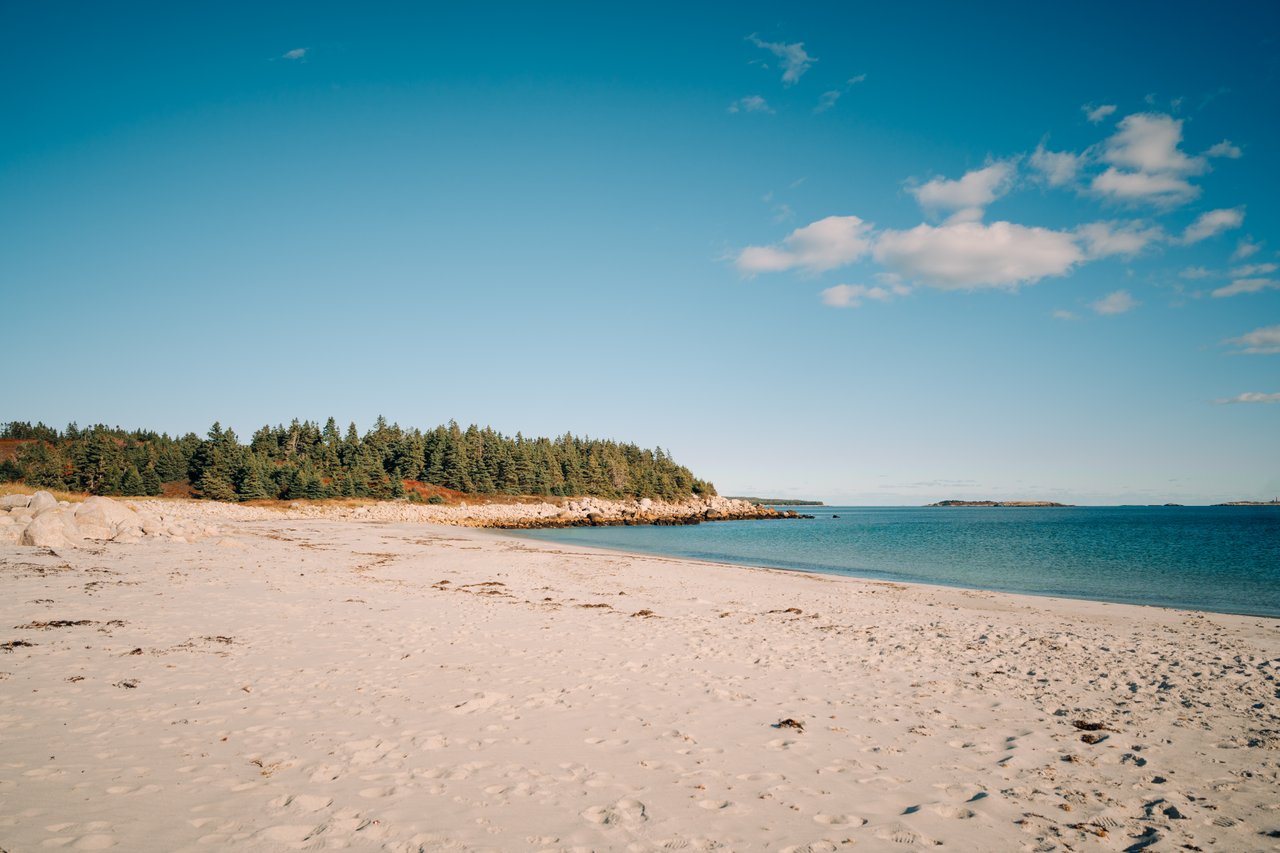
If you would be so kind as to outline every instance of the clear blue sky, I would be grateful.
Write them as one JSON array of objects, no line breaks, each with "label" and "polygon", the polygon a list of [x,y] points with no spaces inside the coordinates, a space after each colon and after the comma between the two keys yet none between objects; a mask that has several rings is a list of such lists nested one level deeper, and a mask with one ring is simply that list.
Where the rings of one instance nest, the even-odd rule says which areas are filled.
[{"label": "clear blue sky", "polygon": [[890,505],[954,497],[1050,498],[1090,504],[1266,498],[1280,491],[1280,54],[1273,3],[1038,5],[739,4],[466,6],[310,4],[51,4],[7,4],[0,12],[0,279],[8,354],[0,418],[204,432],[215,418],[243,433],[294,417],[429,426],[452,418],[530,434],[573,432],[663,446],[723,491]]}]

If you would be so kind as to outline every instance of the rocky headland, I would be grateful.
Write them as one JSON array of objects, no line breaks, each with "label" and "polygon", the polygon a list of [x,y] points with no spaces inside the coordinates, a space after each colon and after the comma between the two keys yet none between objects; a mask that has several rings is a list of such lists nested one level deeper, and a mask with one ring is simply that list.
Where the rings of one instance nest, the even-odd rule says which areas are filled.
[{"label": "rocky headland", "polygon": [[220,535],[224,530],[210,521],[224,518],[227,522],[281,519],[337,519],[359,521],[433,523],[476,528],[520,529],[636,525],[690,525],[713,521],[794,519],[806,517],[792,511],[780,511],[725,497],[692,498],[681,501],[574,499],[559,503],[485,503],[438,506],[389,501],[354,504],[298,501],[277,505],[243,505],[201,500],[88,498],[82,502],[60,501],[47,491],[32,495],[18,494],[0,497],[0,542],[54,548],[108,541],[135,542],[153,537],[192,541]]}]

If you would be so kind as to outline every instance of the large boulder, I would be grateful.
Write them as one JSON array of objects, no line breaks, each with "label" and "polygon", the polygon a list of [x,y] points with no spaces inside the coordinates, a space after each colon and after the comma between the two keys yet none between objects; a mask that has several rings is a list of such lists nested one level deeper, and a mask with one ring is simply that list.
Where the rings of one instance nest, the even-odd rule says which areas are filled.
[{"label": "large boulder", "polygon": [[24,545],[54,548],[71,546],[79,537],[74,520],[74,516],[69,513],[49,511],[44,512],[32,519],[23,532],[20,544]]},{"label": "large boulder", "polygon": [[141,521],[138,516],[132,509],[107,498],[95,496],[87,499],[74,510],[74,522],[81,536],[89,539],[102,540],[112,540],[121,535],[136,536],[142,533]]},{"label": "large boulder", "polygon": [[49,509],[57,507],[58,501],[53,495],[46,491],[37,491],[29,500],[27,507],[32,511],[33,515],[37,515]]},{"label": "large boulder", "polygon": [[17,507],[27,507],[31,501],[31,496],[23,494],[13,494],[0,497],[0,510],[7,511]]}]

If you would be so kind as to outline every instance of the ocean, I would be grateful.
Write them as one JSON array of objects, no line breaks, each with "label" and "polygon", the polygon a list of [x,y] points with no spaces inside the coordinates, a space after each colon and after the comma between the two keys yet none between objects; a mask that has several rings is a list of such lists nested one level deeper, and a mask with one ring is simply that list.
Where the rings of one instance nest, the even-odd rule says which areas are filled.
[{"label": "ocean", "polygon": [[609,527],[522,531],[520,535],[548,541],[722,562],[885,580],[920,582],[966,588],[1280,617],[1280,507],[875,508],[871,507],[796,507],[815,519],[719,522],[679,527]]}]

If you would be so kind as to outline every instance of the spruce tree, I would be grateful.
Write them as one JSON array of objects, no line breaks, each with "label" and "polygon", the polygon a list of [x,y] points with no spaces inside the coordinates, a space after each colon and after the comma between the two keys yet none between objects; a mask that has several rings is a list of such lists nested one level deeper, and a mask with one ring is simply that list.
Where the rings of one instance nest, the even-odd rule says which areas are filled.
[{"label": "spruce tree", "polygon": [[120,481],[120,494],[128,496],[137,496],[146,494],[142,476],[135,465],[130,464]]}]

